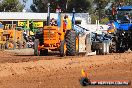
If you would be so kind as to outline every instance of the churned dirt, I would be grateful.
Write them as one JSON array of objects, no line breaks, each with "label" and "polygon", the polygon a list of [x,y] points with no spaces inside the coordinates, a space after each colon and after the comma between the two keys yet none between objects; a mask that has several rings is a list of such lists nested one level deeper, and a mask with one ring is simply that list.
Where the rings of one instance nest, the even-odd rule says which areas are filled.
[{"label": "churned dirt", "polygon": [[[117,53],[117,54],[106,55],[90,56],[86,56],[82,55],[71,57],[72,56],[64,57],[59,57],[57,53],[53,53],[48,56],[34,56],[33,54],[33,50],[31,49],[24,49],[22,50],[4,51],[0,51],[0,88],[83,88],[80,84],[79,80],[81,77],[81,69],[85,69],[87,73],[90,80],[123,80],[132,81],[132,53],[130,52],[123,53],[121,54]],[[127,86],[88,86],[84,88],[132,88],[132,84]]]}]

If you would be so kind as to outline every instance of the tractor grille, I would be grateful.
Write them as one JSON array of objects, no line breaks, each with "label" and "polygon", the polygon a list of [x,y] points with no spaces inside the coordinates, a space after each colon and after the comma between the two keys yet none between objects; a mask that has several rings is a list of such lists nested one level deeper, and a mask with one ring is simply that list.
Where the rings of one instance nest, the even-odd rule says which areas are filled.
[{"label": "tractor grille", "polygon": [[44,40],[55,40],[56,38],[56,33],[57,33],[55,29],[45,29],[44,32]]}]

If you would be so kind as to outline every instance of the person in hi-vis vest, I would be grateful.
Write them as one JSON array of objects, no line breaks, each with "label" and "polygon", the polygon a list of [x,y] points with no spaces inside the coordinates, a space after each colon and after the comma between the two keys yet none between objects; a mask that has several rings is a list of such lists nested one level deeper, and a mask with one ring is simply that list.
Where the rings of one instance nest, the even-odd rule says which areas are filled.
[{"label": "person in hi-vis vest", "polygon": [[68,16],[66,14],[64,18],[65,19],[66,25],[66,29],[70,29],[68,30],[72,29],[72,27],[71,23],[72,23]]}]

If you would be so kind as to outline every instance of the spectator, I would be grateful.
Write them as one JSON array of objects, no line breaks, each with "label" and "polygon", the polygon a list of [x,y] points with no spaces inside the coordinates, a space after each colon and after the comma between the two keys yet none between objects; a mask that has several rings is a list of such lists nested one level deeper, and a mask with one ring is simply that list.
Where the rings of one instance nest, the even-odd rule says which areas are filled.
[{"label": "spectator", "polygon": [[72,27],[72,23],[68,16],[69,15],[65,15],[64,20],[65,18],[66,25],[66,29],[71,29]]}]

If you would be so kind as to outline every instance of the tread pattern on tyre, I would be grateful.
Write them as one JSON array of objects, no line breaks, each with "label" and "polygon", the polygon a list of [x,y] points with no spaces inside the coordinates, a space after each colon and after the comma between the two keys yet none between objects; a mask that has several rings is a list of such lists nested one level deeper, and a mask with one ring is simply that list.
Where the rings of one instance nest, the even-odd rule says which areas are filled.
[{"label": "tread pattern on tyre", "polygon": [[26,40],[23,40],[22,44],[22,48],[25,49],[27,48],[27,44]]},{"label": "tread pattern on tyre", "polygon": [[17,43],[16,44],[18,49],[21,49],[22,47],[22,42],[21,41],[17,41]]},{"label": "tread pattern on tyre", "polygon": [[66,55],[71,56],[75,56],[76,54],[76,32],[72,30],[68,30],[66,33],[65,39],[66,43],[67,51],[66,50]]},{"label": "tread pattern on tyre", "polygon": [[34,55],[39,56],[38,46],[39,42],[39,39],[35,39],[34,44]]},{"label": "tread pattern on tyre", "polygon": [[60,42],[60,55],[61,57],[65,56],[64,45],[65,44],[65,40],[64,40]]}]

